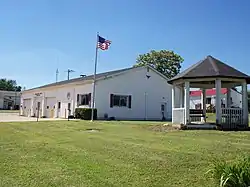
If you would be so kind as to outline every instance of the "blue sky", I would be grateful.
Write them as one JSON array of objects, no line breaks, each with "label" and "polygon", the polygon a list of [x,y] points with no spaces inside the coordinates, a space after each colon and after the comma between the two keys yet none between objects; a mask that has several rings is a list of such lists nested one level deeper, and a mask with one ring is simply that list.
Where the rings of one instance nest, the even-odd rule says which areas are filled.
[{"label": "blue sky", "polygon": [[211,55],[250,75],[250,10],[250,1],[246,0],[237,1],[229,0],[159,0],[154,1],[144,0],[126,0],[122,1],[114,0],[35,0],[8,0],[0,2],[0,68],[0,77],[15,79],[20,84],[28,88],[50,83],[55,81],[55,73],[57,66],[60,72],[59,80],[64,80],[68,77],[65,71],[69,68],[75,70],[71,77],[77,77],[81,74],[93,74],[96,39],[96,32],[100,31],[100,35],[112,41],[111,50],[99,52],[98,72],[130,67],[134,64],[138,55],[149,51],[162,49],[173,50],[184,58],[183,68],[187,67],[208,55]]}]

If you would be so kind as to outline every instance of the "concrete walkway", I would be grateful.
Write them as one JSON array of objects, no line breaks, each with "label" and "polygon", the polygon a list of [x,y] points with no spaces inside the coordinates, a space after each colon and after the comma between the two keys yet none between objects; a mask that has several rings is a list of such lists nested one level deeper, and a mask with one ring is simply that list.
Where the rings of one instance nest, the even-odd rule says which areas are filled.
[{"label": "concrete walkway", "polygon": [[[34,117],[29,117],[19,116],[19,113],[0,113],[0,122],[15,122],[30,121],[35,121],[38,119]],[[39,118],[39,121],[44,121],[59,120],[66,120],[68,119],[56,118]]]}]

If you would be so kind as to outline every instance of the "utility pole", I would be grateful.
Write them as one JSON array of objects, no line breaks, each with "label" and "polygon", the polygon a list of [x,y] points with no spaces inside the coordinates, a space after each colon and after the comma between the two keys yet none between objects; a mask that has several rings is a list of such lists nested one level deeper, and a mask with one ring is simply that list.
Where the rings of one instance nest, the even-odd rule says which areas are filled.
[{"label": "utility pole", "polygon": [[56,84],[58,81],[58,77],[59,71],[57,67],[56,74]]},{"label": "utility pole", "polygon": [[16,110],[16,95],[17,89],[15,87],[15,94],[14,105],[13,109]]},{"label": "utility pole", "polygon": [[76,72],[73,70],[69,69],[66,71],[68,75],[68,81],[70,78],[70,73]]}]

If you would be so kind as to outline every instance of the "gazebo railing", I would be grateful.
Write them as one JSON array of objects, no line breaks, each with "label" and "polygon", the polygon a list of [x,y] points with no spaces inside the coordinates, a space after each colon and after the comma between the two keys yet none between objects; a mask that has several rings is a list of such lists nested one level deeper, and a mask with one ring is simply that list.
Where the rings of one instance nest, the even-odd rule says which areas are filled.
[{"label": "gazebo railing", "polygon": [[243,115],[243,109],[239,108],[222,108],[222,118],[221,123],[223,127],[224,128],[235,129],[240,126],[244,126]]},{"label": "gazebo railing", "polygon": [[173,118],[172,120],[173,124],[184,124],[185,114],[185,109],[183,108],[173,108],[173,114],[172,118]]}]

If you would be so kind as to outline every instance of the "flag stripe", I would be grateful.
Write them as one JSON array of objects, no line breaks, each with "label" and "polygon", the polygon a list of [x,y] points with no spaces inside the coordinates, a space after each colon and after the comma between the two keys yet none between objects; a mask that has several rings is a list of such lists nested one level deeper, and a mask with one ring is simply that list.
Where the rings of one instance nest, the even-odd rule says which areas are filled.
[{"label": "flag stripe", "polygon": [[99,48],[102,50],[107,50],[109,47],[111,43],[111,41],[109,40],[107,40],[99,36],[99,40],[97,46]]}]

